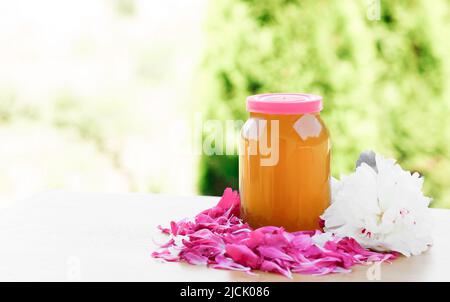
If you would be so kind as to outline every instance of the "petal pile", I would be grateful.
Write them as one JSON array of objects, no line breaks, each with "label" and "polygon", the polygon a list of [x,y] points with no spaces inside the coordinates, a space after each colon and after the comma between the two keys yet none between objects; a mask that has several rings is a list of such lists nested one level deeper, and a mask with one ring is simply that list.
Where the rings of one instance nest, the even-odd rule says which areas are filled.
[{"label": "petal pile", "polygon": [[358,264],[391,260],[397,257],[397,253],[383,253],[371,251],[362,247],[355,239],[347,237],[341,238],[329,233],[325,233],[320,230],[312,231],[287,232],[281,227],[269,226],[253,229],[239,218],[240,206],[239,194],[228,187],[217,205],[198,214],[194,219],[171,222],[169,228],[159,227],[162,232],[170,235],[169,241],[161,246],[159,250],[152,253],[152,257],[171,262],[183,261],[195,265],[206,265],[213,268],[235,270],[250,272],[257,270],[277,273],[291,278],[293,273],[320,275],[331,273],[349,272],[351,267]]}]

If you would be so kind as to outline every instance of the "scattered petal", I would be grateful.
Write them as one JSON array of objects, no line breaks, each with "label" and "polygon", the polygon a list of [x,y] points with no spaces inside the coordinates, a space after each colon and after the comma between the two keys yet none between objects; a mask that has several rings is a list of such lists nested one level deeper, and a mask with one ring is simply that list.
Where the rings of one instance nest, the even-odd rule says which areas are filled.
[{"label": "scattered petal", "polygon": [[226,253],[236,262],[245,266],[247,266],[253,268],[257,268],[259,264],[259,257],[249,248],[245,245],[241,244],[229,244],[227,245],[226,246]]}]

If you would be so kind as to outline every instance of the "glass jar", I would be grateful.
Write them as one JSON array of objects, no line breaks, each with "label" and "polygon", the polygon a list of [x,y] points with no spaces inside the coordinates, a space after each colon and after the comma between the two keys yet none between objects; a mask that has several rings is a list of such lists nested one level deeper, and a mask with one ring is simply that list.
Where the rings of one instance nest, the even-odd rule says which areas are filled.
[{"label": "glass jar", "polygon": [[287,231],[312,230],[319,228],[319,217],[330,204],[330,144],[329,133],[319,114],[322,108],[322,97],[309,94],[262,94],[247,97],[247,106],[250,116],[242,128],[240,142],[239,176],[241,203],[241,217],[254,228],[270,225],[284,227]]}]

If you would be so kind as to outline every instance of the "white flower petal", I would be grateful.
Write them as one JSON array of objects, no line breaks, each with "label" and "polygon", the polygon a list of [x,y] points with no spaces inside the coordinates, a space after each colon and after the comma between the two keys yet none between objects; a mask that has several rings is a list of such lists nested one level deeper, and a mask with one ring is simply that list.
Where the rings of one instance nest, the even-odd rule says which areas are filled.
[{"label": "white flower petal", "polygon": [[392,159],[386,159],[380,155],[375,154],[376,170],[372,168],[364,162],[360,163],[355,172],[349,175],[342,177],[340,181],[332,180],[332,204],[325,211],[321,217],[325,223],[324,230],[340,236],[347,236],[355,238],[364,247],[380,251],[397,251],[407,256],[420,254],[432,244],[430,219],[428,206],[431,199],[422,194],[423,178],[417,173],[412,174],[404,170]]}]

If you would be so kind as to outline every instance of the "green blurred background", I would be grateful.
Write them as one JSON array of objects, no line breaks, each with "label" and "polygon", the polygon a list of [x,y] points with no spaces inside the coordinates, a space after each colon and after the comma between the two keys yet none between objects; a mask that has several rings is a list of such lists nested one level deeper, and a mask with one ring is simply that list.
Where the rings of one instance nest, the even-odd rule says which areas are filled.
[{"label": "green blurred background", "polygon": [[450,2],[446,0],[382,1],[368,0],[166,0],[64,0],[20,0],[0,2],[0,179],[0,201],[24,198],[45,190],[120,192],[167,192],[173,194],[221,194],[225,186],[238,187],[238,164],[236,156],[200,156],[187,152],[167,152],[175,142],[180,145],[186,135],[194,130],[191,121],[195,113],[202,112],[204,119],[246,119],[245,100],[246,95],[267,92],[309,92],[324,96],[323,117],[332,135],[332,171],[336,177],[351,171],[360,151],[371,149],[397,159],[402,166],[425,176],[425,192],[434,198],[433,207],[450,207],[450,128],[447,118],[450,113]]},{"label": "green blurred background", "polygon": [[[337,177],[354,169],[354,163],[361,151],[371,149],[397,159],[404,168],[419,172],[425,176],[425,191],[434,198],[433,207],[450,207],[450,129],[448,119],[450,112],[450,40],[450,2],[446,0],[398,1],[326,1],[284,0],[280,1],[258,0],[213,0],[208,15],[208,40],[206,57],[204,63],[204,101],[210,115],[219,118],[245,118],[244,98],[248,95],[266,92],[309,92],[322,95],[324,99],[323,117],[332,133],[332,174]],[[236,186],[237,158],[205,157],[203,161],[200,188],[203,193],[218,194],[225,184]],[[380,15],[376,15],[378,3]]]}]

